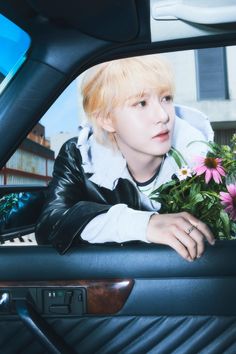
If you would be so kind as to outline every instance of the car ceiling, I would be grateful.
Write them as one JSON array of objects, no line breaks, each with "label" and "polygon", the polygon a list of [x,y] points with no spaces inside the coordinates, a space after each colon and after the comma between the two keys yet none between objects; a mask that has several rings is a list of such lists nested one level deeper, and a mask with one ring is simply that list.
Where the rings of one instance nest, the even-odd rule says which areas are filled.
[{"label": "car ceiling", "polygon": [[[76,29],[93,37],[111,41],[120,42],[128,41],[134,39],[137,35],[139,31],[139,22],[138,9],[140,0],[113,1],[107,0],[59,0],[14,0],[6,1],[2,0],[0,6],[1,12],[17,23],[23,28],[31,32],[33,27],[33,23],[40,17],[60,26],[68,27]],[[144,0],[143,2],[149,3],[149,1]]]},{"label": "car ceiling", "polygon": [[[205,46],[210,45],[219,45],[219,39],[226,40],[224,33],[218,30],[210,36],[200,37],[197,33],[195,38],[188,38],[189,29],[194,27],[188,24],[185,31],[179,32],[173,29],[174,36],[167,41],[163,35],[167,26],[170,30],[170,22],[163,22],[160,28],[163,33],[159,42],[157,29],[157,39],[152,43],[150,20],[150,0],[30,0],[0,0],[0,12],[25,30],[32,39],[32,43],[27,61],[0,97],[0,128],[2,136],[9,137],[1,143],[0,158],[0,164],[3,165],[16,149],[23,139],[38,121],[59,95],[76,76],[89,67],[100,62],[123,57],[171,50],[192,48],[197,45]],[[227,33],[230,42],[235,41],[235,30],[234,33]],[[200,27],[203,33],[206,27]],[[20,118],[15,125],[16,117]]]},{"label": "car ceiling", "polygon": [[[201,46],[219,43],[219,35],[229,34],[225,28],[188,23],[181,21],[155,21],[150,14],[154,0],[144,0],[43,0],[0,0],[0,12],[24,29],[32,37],[31,57],[47,64],[63,73],[76,76],[86,68],[99,62],[130,55],[136,55],[148,53],[155,51],[165,51],[167,47],[175,50],[193,46],[200,42]],[[235,38],[236,28],[234,24],[233,40]],[[207,33],[211,35],[209,40]],[[154,29],[155,33],[150,33]]]},{"label": "car ceiling", "polygon": [[136,3],[134,0],[118,1],[102,0],[98,1],[90,0],[83,1],[73,0],[60,1],[56,0],[46,1],[48,0],[28,0],[28,2],[33,9],[38,13],[58,23],[75,28],[94,37],[97,37],[101,39],[115,41],[127,41],[136,37],[139,29],[139,24]]},{"label": "car ceiling", "polygon": [[[98,61],[99,48],[101,48],[101,53],[118,48],[121,53],[121,47],[131,47],[139,44],[150,43],[150,23],[149,0],[85,0],[59,0],[2,0],[0,3],[0,12],[24,29],[31,36],[32,40],[31,56],[54,67],[62,72],[67,73],[79,67],[77,61],[83,51],[89,52],[89,46],[93,47],[96,52],[96,61]],[[88,61],[93,61],[91,54]],[[81,44],[84,40],[86,48]]]},{"label": "car ceiling", "polygon": [[[0,0],[0,12],[24,29],[32,37],[31,57],[47,64],[63,73],[76,76],[86,68],[99,62],[130,55],[136,55],[148,53],[155,51],[164,51],[169,48],[173,50],[191,47],[200,42],[201,46],[219,43],[219,35],[229,34],[227,30],[212,26],[196,25],[182,21],[155,21],[150,14],[150,8],[154,0],[150,4],[150,0],[52,0]],[[234,25],[234,31],[233,40],[235,37],[236,29]],[[209,40],[207,32],[212,35]],[[150,32],[154,28],[155,34]]]},{"label": "car ceiling", "polygon": [[81,72],[90,66],[103,60],[104,54],[107,59],[123,55],[121,48],[126,48],[133,53],[138,50],[139,46],[143,46],[150,42],[150,27],[149,0],[128,0],[124,1],[94,0],[81,1],[77,0],[49,0],[0,0],[0,12],[21,27],[30,35],[32,42],[28,55],[28,59],[0,97],[0,130],[2,135],[7,137],[2,144],[0,154],[0,164],[3,166],[24,138],[68,84]]}]

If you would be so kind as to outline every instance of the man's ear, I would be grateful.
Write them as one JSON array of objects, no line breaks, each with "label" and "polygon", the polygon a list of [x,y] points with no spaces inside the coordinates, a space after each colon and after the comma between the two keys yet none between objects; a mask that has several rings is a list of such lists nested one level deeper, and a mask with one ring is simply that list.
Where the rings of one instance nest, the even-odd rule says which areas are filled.
[{"label": "man's ear", "polygon": [[104,117],[100,115],[99,115],[96,117],[98,125],[104,130],[110,133],[114,133],[115,131],[114,123],[112,118],[109,114],[107,117]]}]

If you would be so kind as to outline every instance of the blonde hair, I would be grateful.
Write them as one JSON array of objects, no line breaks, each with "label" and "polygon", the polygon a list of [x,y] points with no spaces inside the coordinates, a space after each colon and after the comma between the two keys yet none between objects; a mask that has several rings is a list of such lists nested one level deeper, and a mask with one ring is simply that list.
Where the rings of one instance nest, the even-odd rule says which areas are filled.
[{"label": "blonde hair", "polygon": [[172,70],[166,59],[160,55],[148,55],[143,56],[121,59],[99,64],[89,69],[85,74],[81,86],[81,91],[83,98],[83,107],[88,119],[93,127],[95,139],[100,143],[108,146],[112,140],[111,133],[106,132],[97,122],[98,116],[105,118],[112,112],[112,109],[125,102],[127,98],[133,95],[142,94],[144,82],[148,88],[153,88],[159,90],[164,90],[168,89],[173,96],[174,90],[174,82]]}]

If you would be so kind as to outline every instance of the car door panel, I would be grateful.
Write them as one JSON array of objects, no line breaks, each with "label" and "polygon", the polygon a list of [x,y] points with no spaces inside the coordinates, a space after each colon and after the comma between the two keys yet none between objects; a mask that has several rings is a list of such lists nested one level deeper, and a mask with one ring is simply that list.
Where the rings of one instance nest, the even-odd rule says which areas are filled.
[{"label": "car door panel", "polygon": [[[234,255],[236,246],[234,241],[217,242],[214,247],[207,247],[206,254],[199,260],[192,263],[183,260],[168,247],[151,245],[106,245],[100,246],[82,245],[61,256],[51,247],[41,246],[30,247],[26,252],[24,247],[5,247],[0,250],[0,263],[2,271],[0,278],[0,293],[9,292],[14,303],[18,288],[34,295],[29,300],[37,312],[49,325],[58,336],[77,353],[193,353],[234,353],[236,349],[236,307],[235,302],[236,288],[235,284],[236,268]],[[34,353],[45,351],[50,353],[49,349],[42,349],[38,336],[22,324],[13,309],[12,313],[1,313],[0,327],[3,334],[1,348],[7,347],[7,353],[20,353],[20,346],[30,348],[23,353],[30,353],[32,340],[35,344]],[[75,291],[84,290],[85,305],[83,313],[77,314],[70,313],[65,314],[45,313],[45,291]],[[6,347],[6,338],[13,336],[20,337],[17,348],[15,342],[8,342]],[[11,259],[15,262],[6,261]]]},{"label": "car door panel", "polygon": [[[189,317],[180,316],[174,317],[155,317],[151,316],[139,317],[134,316],[113,318],[104,316],[93,319],[89,317],[84,317],[80,319],[66,319],[61,317],[48,320],[49,325],[53,327],[57,333],[63,337],[67,344],[71,349],[68,354],[73,352],[80,353],[124,353],[174,353],[178,354],[197,353],[205,354],[214,353],[220,354],[221,353],[231,354],[235,353],[235,333],[236,317],[211,317],[207,316]],[[2,321],[0,327],[2,335],[0,341],[2,353],[10,354],[17,353],[24,353],[28,354],[35,353],[52,353],[41,345],[23,325],[18,319],[13,318],[4,323]],[[13,336],[15,341],[10,340]]]}]

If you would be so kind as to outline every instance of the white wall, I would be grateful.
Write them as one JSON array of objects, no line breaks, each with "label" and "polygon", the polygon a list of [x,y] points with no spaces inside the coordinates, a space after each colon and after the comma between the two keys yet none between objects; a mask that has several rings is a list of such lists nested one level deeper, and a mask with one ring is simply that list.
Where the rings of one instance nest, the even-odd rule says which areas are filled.
[{"label": "white wall", "polygon": [[173,68],[175,77],[176,88],[175,101],[189,101],[196,100],[196,77],[195,64],[194,51],[190,50],[186,51],[167,53],[163,55],[170,61]]},{"label": "white wall", "polygon": [[195,61],[194,52],[193,50],[165,54],[171,63],[175,72],[176,84],[176,88],[175,103],[192,106],[206,113],[209,117],[210,121],[236,121],[236,50],[236,46],[226,47],[226,49],[228,80],[229,92],[229,100],[211,100],[197,101]]}]

